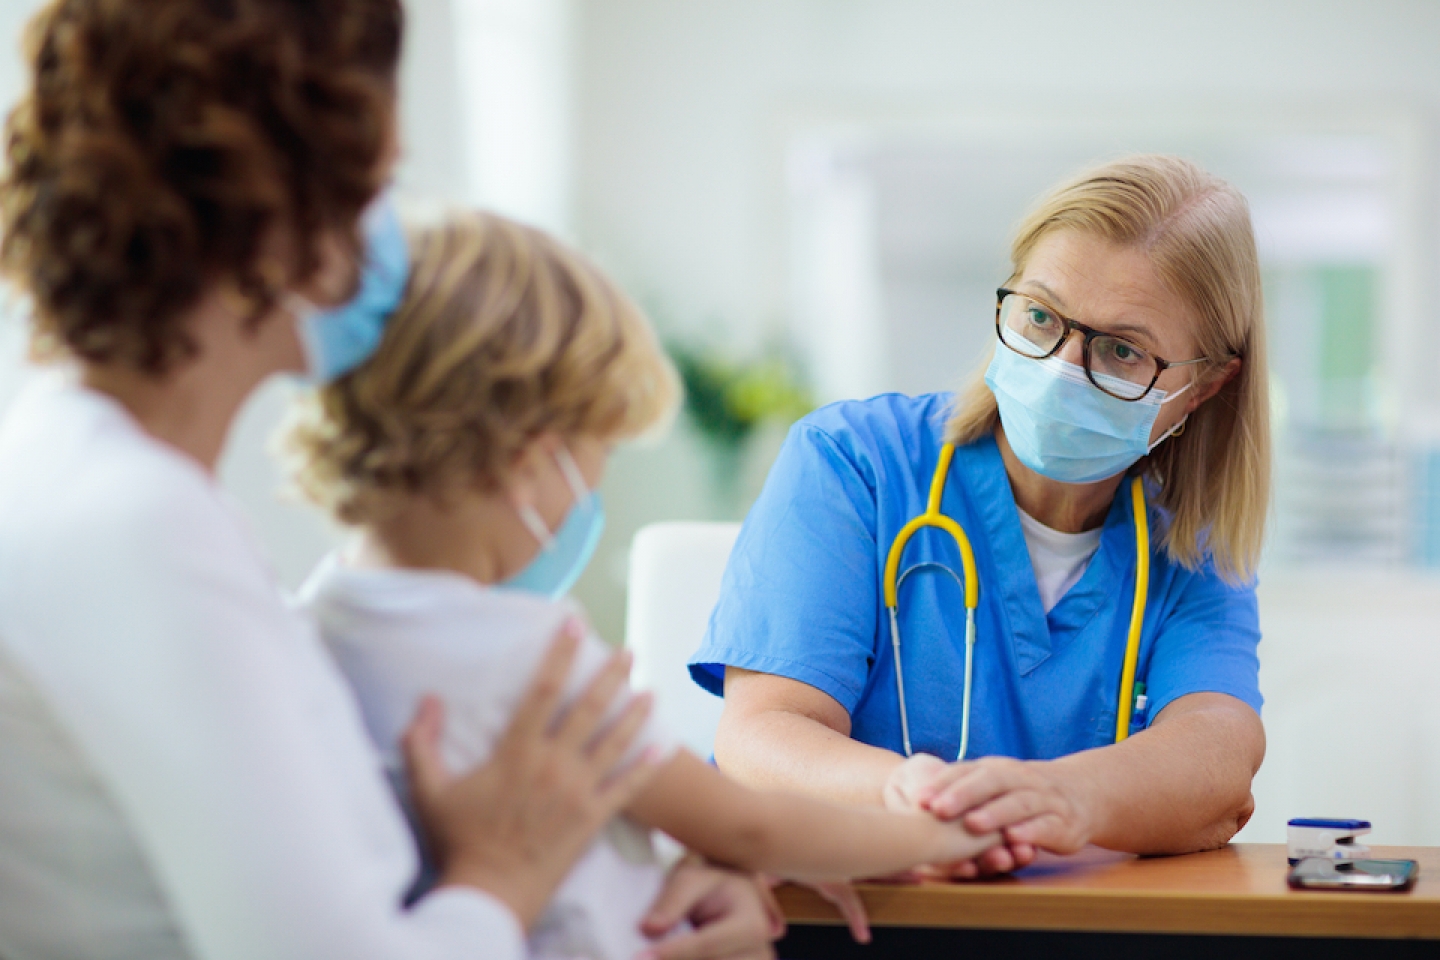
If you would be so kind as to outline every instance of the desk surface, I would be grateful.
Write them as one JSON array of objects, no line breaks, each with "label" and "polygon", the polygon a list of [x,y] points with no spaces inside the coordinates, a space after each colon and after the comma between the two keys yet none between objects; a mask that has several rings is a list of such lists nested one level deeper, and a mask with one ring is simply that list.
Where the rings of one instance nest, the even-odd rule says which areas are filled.
[{"label": "desk surface", "polygon": [[[1012,877],[984,882],[907,885],[866,884],[859,886],[873,924],[883,926],[1274,936],[1440,938],[1440,847],[1374,847],[1372,856],[1385,859],[1414,859],[1420,862],[1419,880],[1412,891],[1400,893],[1296,892],[1286,886],[1286,849],[1283,845],[1237,844],[1215,851],[1178,857],[1139,858],[1092,848],[1069,858],[1047,857]],[[795,923],[839,923],[835,909],[806,888],[784,887],[778,893],[787,918]]]}]

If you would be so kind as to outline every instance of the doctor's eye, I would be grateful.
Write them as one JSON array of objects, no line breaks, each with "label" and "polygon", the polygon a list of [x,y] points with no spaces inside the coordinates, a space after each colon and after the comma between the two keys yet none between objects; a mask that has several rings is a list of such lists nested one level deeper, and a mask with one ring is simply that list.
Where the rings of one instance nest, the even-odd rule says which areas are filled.
[{"label": "doctor's eye", "polygon": [[1106,336],[1099,336],[1094,339],[1091,346],[1091,361],[1095,370],[1106,374],[1120,376],[1130,379],[1149,377],[1154,371],[1154,361],[1149,355],[1139,348],[1125,341]]},{"label": "doctor's eye", "polygon": [[1025,315],[1029,325],[1042,329],[1048,329],[1058,323],[1055,317],[1043,308],[1032,303],[1026,311]]}]

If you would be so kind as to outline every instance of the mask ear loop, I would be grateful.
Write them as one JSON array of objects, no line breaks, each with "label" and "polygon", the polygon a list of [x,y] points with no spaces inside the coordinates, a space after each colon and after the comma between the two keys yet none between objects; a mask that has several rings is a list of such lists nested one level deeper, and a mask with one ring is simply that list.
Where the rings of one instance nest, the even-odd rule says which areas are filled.
[{"label": "mask ear loop", "polygon": [[1166,440],[1172,437],[1181,435],[1188,420],[1189,414],[1187,414],[1170,429],[1147,448],[1147,455]]},{"label": "mask ear loop", "polygon": [[531,504],[522,504],[516,508],[516,513],[523,524],[540,545],[543,552],[550,552],[554,547],[555,539],[536,509]]},{"label": "mask ear loop", "polygon": [[555,458],[572,492],[576,505],[588,497],[591,492],[576,462],[566,446],[562,446],[555,452]]},{"label": "mask ear loop", "polygon": [[[555,453],[555,459],[571,490],[575,506],[584,501],[591,493],[577,464],[567,448],[562,445]],[[554,548],[555,539],[536,509],[531,504],[523,504],[515,508],[520,520],[539,543],[543,551],[548,552]]]},{"label": "mask ear loop", "polygon": [[[1168,431],[1147,447],[1147,455],[1167,439],[1182,435],[1189,418],[1190,414],[1186,414]],[[1158,405],[1162,406],[1177,398],[1194,386],[1194,379],[1183,387],[1173,393],[1166,396]]]}]

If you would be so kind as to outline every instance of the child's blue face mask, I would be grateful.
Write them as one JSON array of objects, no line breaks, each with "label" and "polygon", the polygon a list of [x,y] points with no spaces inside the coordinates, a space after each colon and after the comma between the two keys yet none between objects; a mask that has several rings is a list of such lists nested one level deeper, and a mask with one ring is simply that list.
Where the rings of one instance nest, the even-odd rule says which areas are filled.
[{"label": "child's blue face mask", "polygon": [[996,398],[1006,440],[1019,460],[1038,474],[1065,483],[1090,483],[1122,473],[1183,425],[1185,417],[1152,444],[1149,438],[1162,405],[1186,392],[1192,383],[1171,394],[1155,389],[1138,401],[1124,401],[1106,394],[1090,383],[1083,368],[1054,357],[1038,360],[1022,356],[999,344],[984,379]]},{"label": "child's blue face mask", "polygon": [[377,197],[363,216],[361,224],[365,259],[354,296],[347,302],[331,308],[319,308],[297,295],[291,295],[289,306],[296,318],[297,328],[306,360],[306,379],[314,383],[328,383],[361,365],[376,351],[383,337],[387,321],[401,303],[409,275],[408,245],[391,197],[387,191]]},{"label": "child's blue face mask", "polygon": [[534,507],[526,504],[516,508],[519,518],[541,546],[541,551],[525,568],[504,582],[506,586],[527,590],[557,600],[567,594],[592,558],[604,528],[604,514],[598,493],[589,489],[580,470],[568,450],[562,447],[556,453],[556,460],[572,491],[573,503],[559,529],[552,534]]}]

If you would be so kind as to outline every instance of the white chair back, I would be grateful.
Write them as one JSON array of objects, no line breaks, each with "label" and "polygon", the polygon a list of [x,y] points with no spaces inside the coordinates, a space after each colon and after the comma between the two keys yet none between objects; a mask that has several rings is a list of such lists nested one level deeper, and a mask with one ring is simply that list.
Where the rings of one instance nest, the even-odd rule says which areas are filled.
[{"label": "white chair back", "polygon": [[630,553],[626,633],[626,645],[635,655],[631,682],[638,688],[655,691],[660,718],[686,746],[702,757],[710,757],[723,702],[692,682],[686,664],[703,639],[712,610],[718,600],[722,576],[740,527],[739,523],[667,522],[646,526],[635,535]]}]

